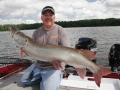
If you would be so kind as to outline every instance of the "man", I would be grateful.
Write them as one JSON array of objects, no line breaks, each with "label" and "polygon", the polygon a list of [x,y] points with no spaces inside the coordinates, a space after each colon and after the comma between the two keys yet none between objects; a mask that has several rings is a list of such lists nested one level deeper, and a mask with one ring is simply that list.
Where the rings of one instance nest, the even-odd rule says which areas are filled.
[{"label": "man", "polygon": [[[54,60],[54,61],[50,63],[51,62],[45,62],[38,60],[30,66],[25,72],[22,77],[21,81],[24,86],[27,86],[32,85],[38,83],[40,83],[40,90],[58,90],[60,85],[60,83],[62,79],[62,74],[61,69],[64,69],[65,64],[56,60]],[[43,26],[39,27],[38,29],[34,31],[32,38],[37,42],[41,44],[46,44],[61,45],[65,46],[70,47],[70,44],[68,36],[65,30],[60,26],[54,23],[55,19],[55,12],[53,8],[54,7],[48,6],[47,6],[43,8],[41,14],[41,19],[43,23]]]}]

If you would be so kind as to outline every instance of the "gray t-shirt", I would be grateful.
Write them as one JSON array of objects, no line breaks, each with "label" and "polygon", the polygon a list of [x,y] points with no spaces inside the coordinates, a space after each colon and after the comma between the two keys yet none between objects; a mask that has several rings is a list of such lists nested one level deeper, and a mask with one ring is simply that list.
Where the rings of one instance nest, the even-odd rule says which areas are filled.
[{"label": "gray t-shirt", "polygon": [[[42,26],[34,31],[32,38],[37,42],[40,44],[45,44],[56,45],[60,45],[68,47],[70,47],[70,43],[68,35],[66,31],[60,26],[56,24],[55,25],[51,30],[44,30],[46,29]],[[35,62],[36,67],[38,67],[42,69],[55,69],[53,65],[51,65],[53,64],[49,62],[45,62],[38,60]]]}]

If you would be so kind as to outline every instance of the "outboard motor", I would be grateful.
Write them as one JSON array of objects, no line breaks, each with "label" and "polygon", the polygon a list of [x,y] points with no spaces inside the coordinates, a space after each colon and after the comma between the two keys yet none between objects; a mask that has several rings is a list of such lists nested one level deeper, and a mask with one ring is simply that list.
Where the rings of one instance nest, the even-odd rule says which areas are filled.
[{"label": "outboard motor", "polygon": [[[79,38],[75,46],[75,49],[84,49],[93,51],[96,55],[97,52],[97,44],[96,40],[95,40],[91,38],[85,37],[81,37],[83,38]],[[74,73],[72,74],[77,75],[77,73],[74,68],[74,67],[67,65],[66,64],[65,71],[69,73]],[[92,74],[90,70],[88,70],[87,73],[87,75],[91,75]],[[97,58],[91,61],[95,62],[93,63],[96,63],[96,60]]]},{"label": "outboard motor", "polygon": [[[84,37],[83,38],[79,38],[79,39],[76,44],[75,47],[77,49],[84,49],[93,51],[96,55],[97,51],[97,44],[96,40],[92,39],[93,38]],[[92,61],[96,63],[96,59],[92,60]]]},{"label": "outboard motor", "polygon": [[118,71],[118,67],[120,67],[120,44],[115,44],[111,46],[108,56],[109,64],[110,67],[111,65],[111,71],[115,72]]}]

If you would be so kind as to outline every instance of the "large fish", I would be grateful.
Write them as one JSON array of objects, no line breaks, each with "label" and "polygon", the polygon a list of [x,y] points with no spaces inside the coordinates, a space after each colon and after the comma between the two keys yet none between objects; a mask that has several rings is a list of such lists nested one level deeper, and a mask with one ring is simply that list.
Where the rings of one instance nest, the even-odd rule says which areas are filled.
[{"label": "large fish", "polygon": [[[9,29],[11,33],[13,38],[18,45],[20,49],[21,50],[20,55],[22,58],[22,53],[24,52],[30,56],[35,58],[35,59],[44,61],[49,62],[56,61],[54,60],[58,61],[63,62],[74,67],[75,67],[76,70],[78,74],[81,78],[85,78],[84,77],[86,73],[86,68],[88,68],[93,73],[94,79],[98,87],[100,87],[101,80],[102,76],[112,73],[109,69],[102,66],[96,64],[91,61],[92,59],[96,58],[96,56],[92,51],[86,50],[78,50],[73,48],[67,47],[56,45],[47,45],[39,44],[19,30],[18,28],[11,26]],[[56,64],[59,62],[54,62],[54,64]]]}]

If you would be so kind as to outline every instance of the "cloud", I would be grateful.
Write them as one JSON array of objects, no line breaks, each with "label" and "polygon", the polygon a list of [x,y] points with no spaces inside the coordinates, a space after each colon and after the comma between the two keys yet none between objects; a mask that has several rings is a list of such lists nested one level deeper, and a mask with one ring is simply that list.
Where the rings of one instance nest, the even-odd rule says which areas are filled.
[{"label": "cloud", "polygon": [[106,0],[106,5],[110,7],[120,7],[120,0]]},{"label": "cloud", "polygon": [[72,0],[0,0],[0,24],[6,24],[29,23],[41,22],[41,18],[40,20],[41,15],[41,11],[44,6],[48,6],[49,5],[54,7],[56,14],[56,21],[80,20],[87,19],[97,19],[114,18],[120,18],[120,9],[119,11],[120,4],[120,0],[74,0],[76,1]]}]

